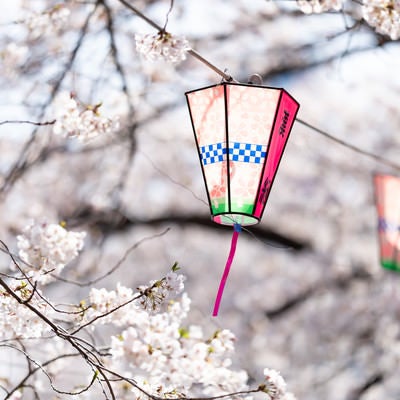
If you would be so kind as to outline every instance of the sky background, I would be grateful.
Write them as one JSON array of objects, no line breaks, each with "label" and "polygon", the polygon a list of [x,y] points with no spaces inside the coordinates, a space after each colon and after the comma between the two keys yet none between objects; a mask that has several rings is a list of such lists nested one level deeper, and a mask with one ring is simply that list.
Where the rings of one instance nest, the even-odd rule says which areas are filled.
[{"label": "sky background", "polygon": [[[184,92],[220,82],[220,76],[192,57],[176,66],[163,62],[151,63],[142,59],[135,49],[134,34],[155,31],[115,0],[109,2],[114,17],[115,41],[128,88],[128,97],[121,92],[121,79],[110,56],[110,38],[105,27],[105,13],[96,13],[70,70],[65,70],[86,17],[94,7],[71,2],[73,17],[61,32],[48,34],[43,40],[30,42],[28,55],[9,76],[3,59],[1,79],[0,121],[14,119],[51,120],[54,112],[51,106],[52,90],[58,81],[60,91],[72,91],[89,104],[102,103],[101,112],[108,116],[120,115],[122,129],[119,136],[95,139],[87,144],[54,136],[49,126],[39,129],[27,154],[21,151],[35,128],[22,124],[0,125],[1,184],[18,158],[34,163],[2,194],[0,238],[15,248],[15,237],[31,219],[64,220],[74,229],[86,229],[90,232],[81,260],[65,270],[67,278],[83,279],[114,264],[132,243],[171,228],[164,236],[142,243],[105,285],[111,287],[120,280],[134,287],[162,275],[177,260],[187,278],[186,289],[192,300],[192,320],[212,330],[224,326],[237,334],[238,365],[249,370],[251,377],[258,381],[265,366],[280,370],[293,393],[301,400],[372,400],[399,397],[399,275],[380,268],[372,178],[376,171],[395,174],[399,171],[340,145],[296,121],[260,225],[241,234],[218,318],[211,318],[214,299],[229,249],[232,229],[196,223],[195,217],[209,222],[209,211]],[[354,2],[346,10],[347,14],[303,15],[294,2],[254,0],[176,0],[166,30],[185,36],[202,56],[243,83],[254,73],[262,75],[266,86],[284,87],[300,104],[298,118],[346,142],[397,163],[399,136],[400,42],[378,44],[374,31],[364,25],[349,29],[360,14]],[[25,27],[6,23],[25,18],[30,9],[43,10],[52,2],[20,0],[2,7],[1,46],[13,41],[21,44],[28,37]],[[132,3],[162,26],[171,3],[166,1]],[[56,286],[49,288],[49,294],[61,299],[85,297],[85,290],[72,286],[60,293]],[[302,245],[300,251],[270,238],[269,231]],[[129,220],[121,229],[118,225],[121,213]],[[38,157],[44,149],[53,149],[46,158]]]}]

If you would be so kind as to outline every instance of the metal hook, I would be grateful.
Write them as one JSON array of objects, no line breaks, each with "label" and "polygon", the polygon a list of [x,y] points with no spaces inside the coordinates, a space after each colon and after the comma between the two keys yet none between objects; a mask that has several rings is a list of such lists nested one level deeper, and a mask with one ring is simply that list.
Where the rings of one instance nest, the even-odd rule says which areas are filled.
[{"label": "metal hook", "polygon": [[261,76],[262,75],[256,74],[252,74],[254,75],[251,75],[248,81],[249,85],[250,84],[262,85],[263,84],[263,80]]}]

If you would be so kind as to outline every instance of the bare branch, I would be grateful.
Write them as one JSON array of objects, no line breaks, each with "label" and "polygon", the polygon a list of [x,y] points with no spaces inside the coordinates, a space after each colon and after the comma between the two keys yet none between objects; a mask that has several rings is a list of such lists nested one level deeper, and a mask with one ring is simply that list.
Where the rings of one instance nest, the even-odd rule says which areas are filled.
[{"label": "bare branch", "polygon": [[29,124],[37,126],[43,126],[52,125],[57,121],[55,120],[43,122],[37,122],[25,120],[6,120],[0,122],[0,125],[11,124]]},{"label": "bare branch", "polygon": [[171,228],[168,228],[163,231],[157,234],[147,237],[145,237],[140,240],[127,249],[120,260],[108,271],[104,274],[96,278],[86,282],[80,282],[74,281],[60,277],[55,277],[60,281],[76,285],[81,287],[90,286],[99,282],[112,274],[121,267],[121,266],[125,261],[130,253],[136,249],[142,244],[146,242],[163,236],[169,232]]}]

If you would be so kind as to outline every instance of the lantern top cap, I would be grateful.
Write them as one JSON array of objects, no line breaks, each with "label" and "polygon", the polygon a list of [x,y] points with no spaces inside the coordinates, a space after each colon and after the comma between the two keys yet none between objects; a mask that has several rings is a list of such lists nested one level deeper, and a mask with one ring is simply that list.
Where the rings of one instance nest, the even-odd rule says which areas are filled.
[{"label": "lantern top cap", "polygon": [[300,105],[298,101],[291,96],[284,88],[278,87],[268,86],[251,83],[243,83],[227,81],[222,81],[222,82],[215,84],[187,91],[185,94],[186,97],[191,94],[197,92],[198,92],[216,87],[222,86],[229,87],[238,86],[250,88],[254,88],[270,90],[274,90],[278,91],[283,92],[293,100],[298,106]]}]

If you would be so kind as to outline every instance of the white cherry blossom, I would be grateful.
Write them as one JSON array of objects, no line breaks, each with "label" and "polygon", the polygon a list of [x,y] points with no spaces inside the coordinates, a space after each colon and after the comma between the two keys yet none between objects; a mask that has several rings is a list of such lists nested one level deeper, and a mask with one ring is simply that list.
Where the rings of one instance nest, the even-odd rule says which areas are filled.
[{"label": "white cherry blossom", "polygon": [[321,13],[332,10],[338,11],[343,8],[343,4],[345,0],[297,0],[297,3],[301,11],[307,14],[316,13]]},{"label": "white cherry blossom", "polygon": [[82,141],[87,141],[101,135],[113,133],[117,131],[120,126],[118,117],[110,118],[102,116],[99,110],[102,104],[90,105],[86,105],[82,103],[73,95],[66,92],[62,92],[56,98],[53,106],[54,110],[54,115],[56,121],[53,127],[53,133],[66,137],[75,137]]},{"label": "white cherry blossom", "polygon": [[184,276],[180,274],[176,274],[174,271],[170,271],[162,280],[155,281],[151,281],[149,287],[141,287],[139,288],[144,295],[140,301],[140,303],[145,310],[153,311],[158,311],[161,305],[171,298],[182,292],[184,285]]},{"label": "white cherry blossom", "polygon": [[[23,305],[16,302],[15,298],[11,296],[12,295],[2,288],[0,290],[0,339],[15,338],[39,338],[45,333],[50,331],[50,327],[35,313]],[[23,301],[29,300],[31,305],[35,307],[40,312],[45,315],[51,312],[51,308],[37,293],[33,293],[33,289],[29,284],[24,281],[16,281],[9,284],[10,289]]]},{"label": "white cherry blossom", "polygon": [[243,371],[237,371],[229,369],[230,359],[226,357],[234,351],[233,342],[234,336],[228,329],[217,332],[211,340],[207,339],[199,326],[182,329],[184,319],[187,313],[188,297],[184,293],[180,298],[173,302],[171,307],[164,312],[147,314],[146,320],[132,316],[129,326],[118,335],[112,337],[111,346],[112,359],[111,364],[125,365],[130,370],[134,369],[137,376],[145,376],[148,383],[153,393],[158,393],[158,388],[162,386],[162,395],[171,392],[188,393],[192,390],[197,391],[199,384],[206,395],[213,395],[247,389],[247,374]]},{"label": "white cherry blossom", "polygon": [[265,383],[265,392],[270,396],[271,400],[283,400],[286,393],[286,384],[279,372],[273,369],[266,368],[264,369]]},{"label": "white cherry blossom", "polygon": [[135,34],[136,49],[144,58],[151,61],[162,60],[173,63],[178,63],[186,59],[186,53],[190,48],[189,42],[182,36],[176,36],[164,31],[161,31],[155,34]]},{"label": "white cherry blossom", "polygon": [[18,44],[14,42],[11,42],[6,45],[4,49],[0,51],[0,55],[1,69],[4,76],[9,77],[16,77],[16,68],[21,67],[25,61],[27,57],[28,53],[28,46]]},{"label": "white cherry blossom", "polygon": [[45,284],[53,280],[52,273],[59,274],[66,264],[72,261],[83,247],[86,234],[85,232],[74,232],[68,231],[59,224],[49,224],[45,222],[37,223],[33,222],[26,227],[21,235],[17,236],[17,243],[19,250],[19,256],[27,265],[21,264],[20,266],[25,273],[39,282]]},{"label": "white cherry blossom", "polygon": [[34,13],[29,16],[24,22],[28,29],[31,37],[33,39],[39,38],[40,36],[49,34],[54,33],[66,26],[68,19],[70,15],[70,11],[65,5],[61,4],[57,4],[52,8],[41,13]]},{"label": "white cherry blossom", "polygon": [[392,40],[396,40],[400,38],[400,2],[397,0],[365,0],[361,8],[363,17],[370,26],[374,27],[377,32],[389,36]]}]

